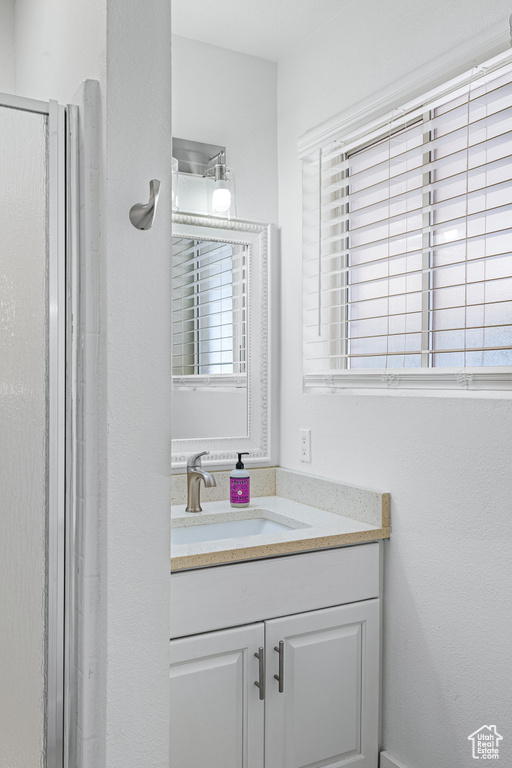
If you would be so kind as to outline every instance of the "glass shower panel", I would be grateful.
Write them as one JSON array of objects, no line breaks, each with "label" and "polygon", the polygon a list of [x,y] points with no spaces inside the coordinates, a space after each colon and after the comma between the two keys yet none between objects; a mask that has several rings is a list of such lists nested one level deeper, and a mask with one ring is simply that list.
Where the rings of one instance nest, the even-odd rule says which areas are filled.
[{"label": "glass shower panel", "polygon": [[45,115],[4,107],[0,107],[0,522],[0,560],[2,567],[0,586],[0,766],[11,768],[40,768],[45,765],[46,639],[48,492],[47,488],[48,466],[48,248],[47,244],[48,174],[47,169],[48,119]]}]

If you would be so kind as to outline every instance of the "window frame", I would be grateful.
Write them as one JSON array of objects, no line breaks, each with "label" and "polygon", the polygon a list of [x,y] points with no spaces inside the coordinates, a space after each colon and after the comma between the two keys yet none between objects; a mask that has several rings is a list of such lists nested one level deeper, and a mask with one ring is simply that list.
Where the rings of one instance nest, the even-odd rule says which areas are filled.
[{"label": "window frame", "polygon": [[[428,393],[432,391],[451,394],[455,392],[512,393],[512,366],[446,367],[429,367],[431,345],[422,345],[422,350],[430,350],[422,354],[421,368],[345,369],[342,362],[339,368],[313,372],[303,371],[303,387],[305,392],[332,392],[359,389],[396,391],[405,389]],[[356,117],[349,116],[336,127],[330,123],[328,129],[320,127],[316,139],[309,133],[299,143],[299,157],[309,159],[318,151],[319,176],[322,168],[322,152],[335,142],[346,150],[344,158],[378,141],[385,124],[391,125],[399,115],[407,116],[407,120],[412,120],[416,114],[418,122],[428,122],[431,113],[425,108],[436,100],[441,103],[454,99],[481,75],[485,76],[512,64],[512,52],[506,52],[422,95],[381,117],[373,117],[368,109],[363,119],[361,113]],[[430,334],[429,307],[424,306],[425,300],[432,302],[432,292],[423,292],[421,334]],[[336,340],[341,347],[345,346],[345,353],[350,340],[347,330],[349,320],[347,316],[337,321],[337,328],[345,328],[344,332],[337,335]],[[422,248],[424,258],[432,259],[432,246],[430,242],[426,248]],[[318,205],[319,232],[322,225],[322,205],[321,196]],[[432,280],[432,272],[426,272],[422,279]],[[348,283],[339,287],[338,291],[348,291]],[[319,262],[321,262],[320,239],[319,234]],[[320,267],[319,278],[324,274]],[[423,197],[423,208],[425,204],[425,191]],[[423,214],[432,217],[432,212]],[[307,296],[304,291],[304,305]],[[328,344],[333,341],[329,335]],[[349,302],[339,302],[341,306]],[[304,364],[308,360],[304,354]]]}]

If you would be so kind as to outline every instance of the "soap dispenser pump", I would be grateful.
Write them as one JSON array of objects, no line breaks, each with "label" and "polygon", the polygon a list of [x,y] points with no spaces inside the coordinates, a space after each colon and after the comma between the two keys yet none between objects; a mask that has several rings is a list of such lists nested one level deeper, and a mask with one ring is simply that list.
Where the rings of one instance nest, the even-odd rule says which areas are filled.
[{"label": "soap dispenser pump", "polygon": [[245,468],[242,459],[242,455],[249,455],[248,452],[238,453],[238,460],[236,464],[236,468],[230,473],[230,502],[232,507],[237,508],[249,507],[250,497],[250,476],[248,472]]}]

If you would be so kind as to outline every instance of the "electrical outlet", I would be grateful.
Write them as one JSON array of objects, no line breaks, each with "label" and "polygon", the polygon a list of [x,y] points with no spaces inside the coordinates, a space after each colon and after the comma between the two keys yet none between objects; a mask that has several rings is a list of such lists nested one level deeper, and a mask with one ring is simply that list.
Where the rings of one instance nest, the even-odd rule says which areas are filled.
[{"label": "electrical outlet", "polygon": [[305,462],[311,462],[311,429],[299,429],[300,441],[300,461]]}]

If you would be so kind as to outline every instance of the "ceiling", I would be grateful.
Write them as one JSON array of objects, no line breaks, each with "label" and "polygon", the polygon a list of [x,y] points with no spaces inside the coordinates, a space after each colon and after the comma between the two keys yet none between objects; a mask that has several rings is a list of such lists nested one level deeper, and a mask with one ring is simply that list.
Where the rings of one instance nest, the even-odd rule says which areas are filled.
[{"label": "ceiling", "polygon": [[172,25],[174,34],[263,58],[277,61],[328,23],[356,0],[172,0]]}]

